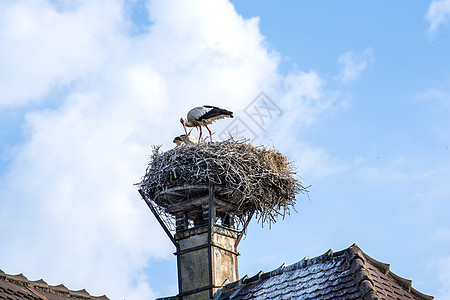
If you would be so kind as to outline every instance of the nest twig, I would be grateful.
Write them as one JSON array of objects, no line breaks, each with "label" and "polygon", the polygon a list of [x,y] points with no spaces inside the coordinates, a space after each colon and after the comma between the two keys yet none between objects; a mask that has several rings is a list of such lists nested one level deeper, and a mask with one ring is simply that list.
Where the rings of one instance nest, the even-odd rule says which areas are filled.
[{"label": "nest twig", "polygon": [[270,224],[275,222],[279,216],[285,216],[296,203],[296,195],[300,193],[307,193],[307,187],[303,186],[296,175],[292,162],[276,150],[263,147],[255,147],[243,141],[237,141],[230,139],[222,142],[206,143],[175,148],[162,153],[159,147],[155,147],[145,174],[141,182],[137,184],[155,203],[164,208],[178,201],[183,201],[183,197],[177,197],[178,193],[172,193],[170,197],[164,192],[175,187],[208,185],[212,183],[221,187],[220,198],[230,203],[230,211],[243,221],[252,211],[256,212],[259,221]]}]

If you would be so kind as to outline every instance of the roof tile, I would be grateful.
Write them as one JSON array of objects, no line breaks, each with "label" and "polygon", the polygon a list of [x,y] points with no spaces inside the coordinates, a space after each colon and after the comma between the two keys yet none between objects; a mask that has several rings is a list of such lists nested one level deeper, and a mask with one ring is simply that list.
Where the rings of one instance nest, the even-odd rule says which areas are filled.
[{"label": "roof tile", "polygon": [[61,284],[56,286],[50,286],[42,279],[34,281],[30,281],[22,274],[14,275],[10,275],[0,270],[0,299],[18,300],[21,299],[48,300],[84,299],[89,300],[109,300],[106,296],[93,297],[85,289],[78,291],[71,291]]},{"label": "roof tile", "polygon": [[41,279],[34,281],[30,281],[30,283],[31,285],[40,287],[44,288],[48,288],[48,284],[42,279]]},{"label": "roof tile", "polygon": [[230,299],[256,299],[260,300],[273,299],[391,299],[403,300],[408,299],[433,299],[433,297],[419,293],[411,287],[411,281],[398,276],[390,272],[389,265],[375,260],[364,253],[354,244],[347,249],[334,253],[331,249],[322,255],[311,259],[307,258],[288,266],[284,265],[268,273],[261,272],[250,278],[245,277],[238,281],[227,285],[216,293],[214,297],[215,300]]}]

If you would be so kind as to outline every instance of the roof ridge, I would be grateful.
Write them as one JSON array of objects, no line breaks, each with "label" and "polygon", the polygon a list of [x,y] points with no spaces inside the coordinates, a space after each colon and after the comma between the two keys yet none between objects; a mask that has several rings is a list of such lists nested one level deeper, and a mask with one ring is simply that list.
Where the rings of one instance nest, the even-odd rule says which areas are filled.
[{"label": "roof ridge", "polygon": [[380,299],[374,285],[374,283],[365,265],[365,261],[361,251],[359,247],[355,244],[347,249],[346,256],[348,262],[350,266],[350,269],[356,281],[358,287],[361,293],[362,299]]},{"label": "roof ridge", "polygon": [[33,281],[29,280],[29,282],[33,285],[41,287],[46,287],[50,286],[42,279],[38,279],[40,280]]},{"label": "roof ridge", "polygon": [[69,291],[69,295],[78,297],[83,298],[89,299],[92,296],[83,288],[82,290],[74,291]]},{"label": "roof ridge", "polygon": [[[319,264],[328,264],[331,262],[335,262],[339,265],[345,264],[348,271],[347,275],[353,278],[354,286],[354,292],[360,294],[362,299],[374,300],[383,298],[391,293],[397,293],[391,288],[403,290],[404,294],[408,293],[409,297],[413,296],[415,299],[428,300],[434,299],[434,297],[421,293],[412,288],[411,281],[397,275],[390,271],[390,265],[376,260],[366,254],[355,244],[343,250],[336,252],[329,250],[323,254],[312,258],[306,257],[299,261],[290,265],[284,264],[277,268],[265,273],[262,270],[250,278],[246,275],[237,281],[227,284],[214,295],[214,299],[232,299],[243,291],[249,286],[254,285],[259,285],[259,282],[264,282],[270,278],[292,271],[300,270],[313,266],[312,273],[314,273],[314,265]],[[394,286],[385,286],[384,280],[391,282]],[[227,298],[221,298],[226,295]]]},{"label": "roof ridge", "polygon": [[28,282],[27,276],[26,278],[21,272],[20,274],[14,275],[9,274],[5,274],[5,278],[9,281],[10,281],[21,284],[24,283]]},{"label": "roof ridge", "polygon": [[[420,292],[412,287],[412,280],[407,279],[398,275],[394,273],[390,270],[390,265],[379,261],[371,257],[365,253],[355,244],[345,250],[349,253],[350,258],[349,263],[353,263],[358,257],[361,261],[362,266],[367,273],[368,277],[371,282],[373,291],[376,293],[376,290],[373,285],[373,280],[371,279],[367,269],[365,267],[365,263],[366,261],[375,267],[384,274],[390,276],[401,286],[407,291],[411,293],[420,299],[426,300],[430,300],[434,299],[434,297]],[[354,275],[365,276],[362,274],[356,274]],[[377,298],[371,298],[374,299],[379,299]],[[353,273],[353,267],[352,270]]]},{"label": "roof ridge", "polygon": [[[91,295],[84,289],[76,291],[68,289],[67,287],[62,284],[56,285],[50,285],[42,279],[40,279],[33,281],[30,280],[25,276],[22,273],[15,275],[8,274],[0,269],[0,280],[11,282],[17,284],[26,288],[32,293],[40,295],[39,291],[49,292],[55,294],[63,295],[77,298],[106,300],[107,299],[106,295],[99,296],[95,296]],[[43,299],[46,299],[43,295]]]}]

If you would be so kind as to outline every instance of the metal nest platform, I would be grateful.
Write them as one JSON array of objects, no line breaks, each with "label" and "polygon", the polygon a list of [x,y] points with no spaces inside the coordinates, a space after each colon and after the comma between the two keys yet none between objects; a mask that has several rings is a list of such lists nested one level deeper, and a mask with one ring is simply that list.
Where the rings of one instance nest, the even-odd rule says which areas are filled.
[{"label": "metal nest platform", "polygon": [[[169,188],[157,193],[154,197],[154,202],[165,209],[167,213],[174,214],[181,210],[193,210],[207,204],[209,192],[209,185],[184,185],[184,186]],[[239,207],[233,199],[240,193],[224,186],[214,185],[213,194],[214,192],[214,201],[217,208],[225,212],[237,214],[243,214],[246,209],[246,206]]]},{"label": "metal nest platform", "polygon": [[165,194],[173,196],[171,192],[176,191],[178,197],[185,196],[184,201],[179,201],[165,207],[160,206],[155,201],[151,199],[140,189],[139,192],[146,203],[156,218],[176,247],[180,247],[174,236],[175,233],[181,233],[187,230],[200,227],[208,224],[217,228],[224,228],[227,230],[235,231],[238,235],[236,243],[236,247],[244,234],[247,227],[254,214],[255,210],[251,210],[249,213],[237,212],[233,209],[235,206],[229,202],[216,198],[216,194],[222,194],[226,189],[222,187],[211,184],[207,186],[186,186],[182,189],[172,189],[161,195],[162,198]]}]

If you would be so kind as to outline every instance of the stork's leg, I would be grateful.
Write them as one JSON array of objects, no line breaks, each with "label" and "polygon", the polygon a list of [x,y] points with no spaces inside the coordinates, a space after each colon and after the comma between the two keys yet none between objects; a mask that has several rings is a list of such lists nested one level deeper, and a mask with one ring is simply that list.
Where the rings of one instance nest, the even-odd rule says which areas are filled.
[{"label": "stork's leg", "polygon": [[199,126],[200,130],[200,136],[199,134],[198,144],[200,144],[201,140],[202,132],[202,128],[203,127]]},{"label": "stork's leg", "polygon": [[208,129],[210,136],[210,140],[212,143],[212,134],[210,130],[207,125],[204,126]]}]

